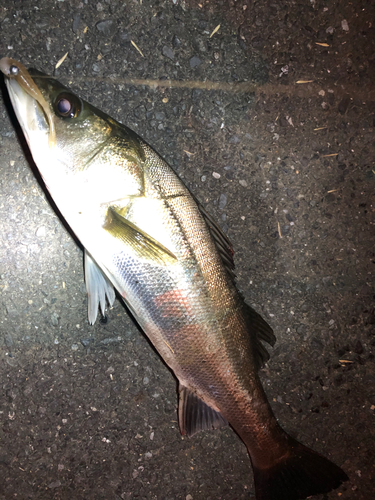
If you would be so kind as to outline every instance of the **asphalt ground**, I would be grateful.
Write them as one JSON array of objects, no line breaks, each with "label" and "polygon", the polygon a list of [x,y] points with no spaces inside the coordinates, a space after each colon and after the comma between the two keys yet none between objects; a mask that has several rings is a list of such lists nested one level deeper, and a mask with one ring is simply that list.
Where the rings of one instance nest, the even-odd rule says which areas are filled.
[{"label": "asphalt ground", "polygon": [[[276,416],[286,431],[340,465],[351,478],[340,489],[315,499],[369,500],[375,493],[375,406],[374,217],[375,35],[373,2],[307,1],[303,2],[189,1],[2,1],[0,8],[0,57],[8,56],[53,75],[96,106],[135,130],[169,162],[234,243],[238,288],[273,327],[278,340],[261,377]],[[117,300],[106,321],[89,327],[80,246],[51,206],[11,110],[5,88],[1,80],[0,118],[0,499],[215,499],[231,500],[254,498],[252,473],[246,449],[230,428],[196,434],[192,439],[183,438],[178,431],[176,380]],[[57,70],[56,65],[68,53]]]}]

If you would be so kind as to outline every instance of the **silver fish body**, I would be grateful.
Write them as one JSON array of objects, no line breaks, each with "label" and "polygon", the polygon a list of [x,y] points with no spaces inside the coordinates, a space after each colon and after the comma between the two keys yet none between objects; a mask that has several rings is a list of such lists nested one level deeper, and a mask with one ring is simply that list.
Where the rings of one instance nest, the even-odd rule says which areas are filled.
[{"label": "silver fish body", "polygon": [[11,100],[38,168],[57,206],[85,248],[85,275],[89,301],[89,321],[94,323],[99,306],[104,313],[106,298],[110,304],[114,299],[113,286],[119,292],[142,328],[179,381],[179,419],[181,432],[190,435],[200,430],[219,427],[229,422],[247,446],[253,467],[257,500],[295,500],[336,488],[348,478],[341,469],[288,436],[276,422],[259,380],[258,368],[268,358],[262,340],[273,344],[275,339],[272,330],[262,318],[246,304],[236,288],[233,272],[232,248],[228,240],[165,161],[135,133],[81,99],[57,81],[37,72],[30,73],[18,62],[4,58],[0,62],[0,68],[5,75]]}]

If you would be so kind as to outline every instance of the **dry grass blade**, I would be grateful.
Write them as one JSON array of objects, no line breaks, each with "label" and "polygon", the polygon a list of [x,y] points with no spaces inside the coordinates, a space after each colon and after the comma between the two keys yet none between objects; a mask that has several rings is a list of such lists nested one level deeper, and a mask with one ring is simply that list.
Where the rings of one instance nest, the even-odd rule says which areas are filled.
[{"label": "dry grass blade", "polygon": [[56,69],[58,69],[63,63],[67,57],[68,53],[67,51],[64,56],[56,63],[55,68]]},{"label": "dry grass blade", "polygon": [[144,56],[144,55],[141,50],[132,39],[131,42],[131,43],[141,55],[143,58]]},{"label": "dry grass blade", "polygon": [[217,25],[210,35],[210,38],[219,30],[221,25],[219,25],[221,24]]}]

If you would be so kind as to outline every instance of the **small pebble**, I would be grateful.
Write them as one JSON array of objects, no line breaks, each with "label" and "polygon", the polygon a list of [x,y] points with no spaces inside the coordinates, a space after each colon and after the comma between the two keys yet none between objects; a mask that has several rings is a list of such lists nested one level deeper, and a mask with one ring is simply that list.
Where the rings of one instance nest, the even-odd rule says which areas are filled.
[{"label": "small pebble", "polygon": [[170,47],[166,46],[164,46],[162,50],[162,54],[166,57],[172,60],[174,59],[174,52]]},{"label": "small pebble", "polygon": [[45,237],[46,233],[46,229],[45,226],[40,226],[36,231],[36,233],[35,233],[37,237]]},{"label": "small pebble", "polygon": [[80,21],[80,14],[78,13],[73,13],[73,24],[72,29],[74,33],[77,33],[79,27]]},{"label": "small pebble", "polygon": [[109,35],[109,34],[113,33],[116,27],[113,20],[104,20],[97,23],[96,24],[96,29],[105,35]]},{"label": "small pebble", "polygon": [[155,116],[156,120],[161,121],[163,121],[164,120],[166,115],[165,114],[164,112],[155,112]]},{"label": "small pebble", "polygon": [[200,65],[201,64],[201,60],[196,56],[193,56],[190,60],[190,67],[193,68],[194,68]]},{"label": "small pebble", "polygon": [[349,31],[349,28],[347,20],[346,21],[345,19],[341,21],[341,26],[344,31]]},{"label": "small pebble", "polygon": [[212,175],[215,179],[220,179],[221,175],[219,173],[215,172],[213,172]]},{"label": "small pebble", "polygon": [[133,110],[134,114],[137,118],[141,118],[143,119],[146,115],[146,109],[144,105],[139,105],[138,107]]},{"label": "small pebble", "polygon": [[94,341],[94,339],[90,338],[86,339],[80,339],[81,344],[85,347],[87,348],[90,344],[90,343]]},{"label": "small pebble", "polygon": [[231,137],[228,142],[231,144],[236,144],[240,143],[241,140],[240,139],[237,135],[235,135]]},{"label": "small pebble", "polygon": [[59,317],[57,313],[55,312],[51,314],[51,322],[53,326],[58,326],[58,321]]},{"label": "small pebble", "polygon": [[219,198],[219,209],[223,210],[227,203],[227,196],[225,194],[221,194]]},{"label": "small pebble", "polygon": [[[181,42],[179,38],[175,35],[174,35],[172,40],[172,44],[175,49],[180,47],[181,46]],[[175,1],[174,3],[176,3]]]},{"label": "small pebble", "polygon": [[58,480],[54,482],[51,482],[48,486],[49,489],[53,489],[57,488],[61,486],[61,481]]}]

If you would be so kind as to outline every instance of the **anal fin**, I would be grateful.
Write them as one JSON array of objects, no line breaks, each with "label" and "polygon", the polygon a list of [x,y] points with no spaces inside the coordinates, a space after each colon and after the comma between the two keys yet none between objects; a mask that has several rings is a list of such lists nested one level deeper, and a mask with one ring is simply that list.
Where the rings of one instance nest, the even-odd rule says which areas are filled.
[{"label": "anal fin", "polygon": [[220,413],[216,411],[205,403],[195,394],[185,387],[180,385],[179,390],[179,423],[181,434],[189,436],[193,435],[201,430],[209,430],[218,428],[227,425],[228,423]]},{"label": "anal fin", "polygon": [[115,292],[113,286],[106,276],[103,273],[86,249],[84,253],[85,269],[85,279],[88,298],[88,317],[90,324],[94,324],[96,320],[99,306],[103,315],[105,314],[106,296],[110,306],[113,305],[115,298]]}]

